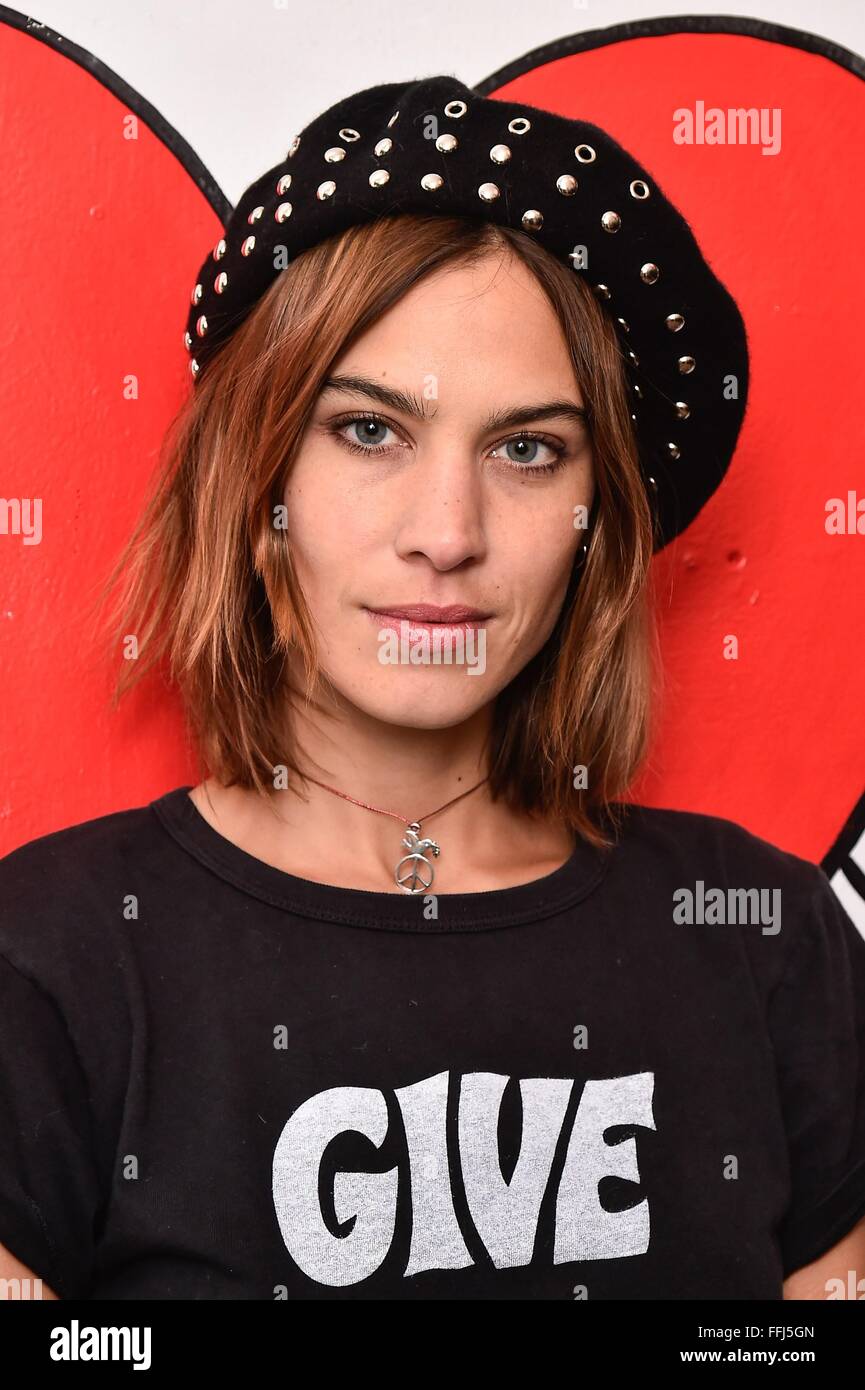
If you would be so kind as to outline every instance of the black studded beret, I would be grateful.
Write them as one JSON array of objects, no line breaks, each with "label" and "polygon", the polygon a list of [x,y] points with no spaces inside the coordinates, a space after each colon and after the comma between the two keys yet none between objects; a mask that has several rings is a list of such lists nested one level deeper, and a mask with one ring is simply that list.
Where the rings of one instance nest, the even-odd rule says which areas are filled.
[{"label": "black studded beret", "polygon": [[184,340],[195,380],[286,265],[301,252],[352,225],[399,213],[478,217],[522,231],[588,281],[614,322],[622,350],[644,477],[656,518],[659,549],[687,526],[719,485],[732,457],[746,407],[749,365],[745,327],[734,299],[707,264],[688,224],[645,169],[600,127],[525,105],[484,97],[447,75],[409,82],[382,84],[351,95],[318,116],[293,140],[284,160],[252,183],[240,199],[215,247],[206,257],[194,286]]}]

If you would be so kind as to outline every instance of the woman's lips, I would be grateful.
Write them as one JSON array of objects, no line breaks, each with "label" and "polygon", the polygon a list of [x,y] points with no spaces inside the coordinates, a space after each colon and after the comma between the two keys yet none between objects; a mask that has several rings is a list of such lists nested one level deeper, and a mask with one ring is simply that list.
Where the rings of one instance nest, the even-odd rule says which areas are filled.
[{"label": "woman's lips", "polygon": [[406,624],[409,633],[416,631],[447,633],[482,629],[491,619],[491,615],[480,614],[477,610],[454,606],[447,608],[436,609],[429,606],[413,605],[393,610],[383,610],[363,609],[378,628],[393,628],[399,633],[402,629],[402,624]]}]

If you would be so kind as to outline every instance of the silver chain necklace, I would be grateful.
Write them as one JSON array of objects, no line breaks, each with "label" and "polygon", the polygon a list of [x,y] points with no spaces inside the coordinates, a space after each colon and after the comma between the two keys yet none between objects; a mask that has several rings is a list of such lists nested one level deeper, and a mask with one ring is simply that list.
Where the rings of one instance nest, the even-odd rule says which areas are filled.
[{"label": "silver chain necklace", "polygon": [[311,777],[306,778],[326,790],[364,809],[391,816],[405,823],[406,831],[400,845],[410,851],[399,860],[395,867],[394,878],[398,886],[408,893],[417,894],[429,891],[434,878],[434,867],[428,855],[438,857],[441,851],[439,844],[430,838],[422,837],[422,822],[443,811],[475,790],[488,780],[488,776],[435,810],[414,821],[392,811],[376,807],[350,796]]}]

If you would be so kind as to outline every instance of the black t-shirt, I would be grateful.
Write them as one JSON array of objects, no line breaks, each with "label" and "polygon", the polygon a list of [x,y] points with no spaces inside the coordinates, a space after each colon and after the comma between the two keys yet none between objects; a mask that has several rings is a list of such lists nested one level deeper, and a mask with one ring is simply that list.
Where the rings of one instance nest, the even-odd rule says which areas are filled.
[{"label": "black t-shirt", "polygon": [[151,803],[37,838],[0,861],[0,1241],[64,1298],[780,1299],[784,1276],[832,1248],[865,1212],[865,943],[819,868],[718,817],[634,806],[609,857],[580,842],[568,863],[532,883],[488,892],[416,896],[342,889],[286,874],[243,851],[212,829],[181,787]]}]

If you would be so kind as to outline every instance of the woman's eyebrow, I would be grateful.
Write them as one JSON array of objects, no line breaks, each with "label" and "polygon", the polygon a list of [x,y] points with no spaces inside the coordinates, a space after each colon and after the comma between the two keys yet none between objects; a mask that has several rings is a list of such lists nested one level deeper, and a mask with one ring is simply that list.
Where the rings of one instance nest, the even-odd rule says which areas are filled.
[{"label": "woman's eyebrow", "polygon": [[588,413],[586,408],[568,400],[562,399],[495,412],[488,417],[487,426],[489,430],[522,425],[537,420],[557,418],[566,418],[576,423],[586,425],[588,421]]},{"label": "woman's eyebrow", "polygon": [[322,395],[325,391],[365,395],[385,405],[419,419],[424,420],[431,418],[425,411],[421,402],[413,395],[398,388],[389,387],[359,375],[341,374],[326,378],[321,388]]},{"label": "woman's eyebrow", "polygon": [[[420,420],[429,420],[435,412],[427,414],[417,397],[398,388],[389,387],[359,375],[340,374],[326,378],[321,389],[322,393],[329,391],[364,395]],[[587,425],[588,413],[586,408],[566,399],[559,399],[493,412],[488,418],[485,429],[490,430],[523,425],[532,421],[556,418],[566,418],[583,425]]]}]

